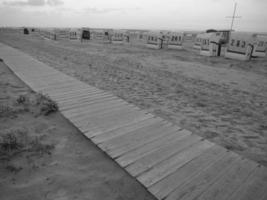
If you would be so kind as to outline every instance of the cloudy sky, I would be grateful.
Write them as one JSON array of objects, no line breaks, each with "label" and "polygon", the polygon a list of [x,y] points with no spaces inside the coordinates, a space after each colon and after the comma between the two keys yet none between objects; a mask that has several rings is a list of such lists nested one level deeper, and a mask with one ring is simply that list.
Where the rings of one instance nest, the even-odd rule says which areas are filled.
[{"label": "cloudy sky", "polygon": [[174,0],[0,0],[0,26],[14,26],[71,27],[79,27],[83,26],[92,27],[115,28],[152,29],[189,30],[202,30],[210,28],[225,29],[230,29],[231,18],[225,18],[232,15],[233,11],[234,2],[238,3],[236,14],[243,17],[235,20],[234,30],[245,31],[267,32],[267,0]]}]

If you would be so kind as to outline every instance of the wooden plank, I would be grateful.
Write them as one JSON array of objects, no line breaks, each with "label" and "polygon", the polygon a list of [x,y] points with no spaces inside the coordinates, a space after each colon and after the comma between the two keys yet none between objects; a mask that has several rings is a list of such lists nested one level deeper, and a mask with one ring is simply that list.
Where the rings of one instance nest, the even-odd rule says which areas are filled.
[{"label": "wooden plank", "polygon": [[[77,101],[86,101],[86,98],[88,101],[91,97],[91,99],[102,96],[107,96],[100,93],[94,94],[92,94],[85,90],[86,91],[78,92],[72,92],[72,94],[70,95],[65,94],[65,96],[58,97],[58,96],[48,94],[50,97],[54,99],[58,102],[63,105],[73,105],[75,101],[75,104],[78,104]],[[109,96],[111,96],[110,94]]]},{"label": "wooden plank", "polygon": [[[97,127],[106,120],[108,120],[110,119],[115,115],[127,113],[133,111],[127,105],[125,106],[121,106],[120,104],[116,104],[118,105],[112,107],[108,109],[105,109],[100,111],[99,108],[96,110],[88,110],[88,113],[83,114],[85,115],[81,115],[77,116],[77,115],[71,117],[72,122],[74,122],[76,126],[80,128],[84,131],[89,131],[93,126]],[[89,129],[86,129],[87,125]]]},{"label": "wooden plank", "polygon": [[180,127],[176,127],[175,131],[170,132],[170,134],[164,134],[164,137],[161,137],[155,140],[148,145],[143,145],[143,146],[136,149],[132,150],[129,152],[124,154],[116,159],[116,163],[117,162],[123,167],[125,167],[131,164],[145,156],[161,148],[171,144],[171,142],[177,140],[177,139],[181,139],[191,134],[191,132],[186,130],[181,130],[181,128]]},{"label": "wooden plank", "polygon": [[[53,83],[48,84],[47,82],[43,81],[37,81],[39,82],[32,80],[28,79],[26,80],[33,82],[37,90],[43,93],[48,93],[49,91],[51,96],[52,95],[54,91],[50,89],[52,84],[56,85],[58,83],[51,82]],[[71,89],[79,89],[77,85],[76,84],[68,85],[71,84],[67,82],[70,82],[66,80],[62,81],[64,80],[60,81],[63,83],[65,82],[67,84],[63,87],[62,85],[60,90],[63,91],[67,91]],[[47,89],[48,87],[49,89],[49,90]],[[58,89],[57,91],[59,91]],[[21,75],[20,76],[21,78]],[[67,87],[68,86],[70,87]],[[56,93],[56,90],[55,91]]]},{"label": "wooden plank", "polygon": [[[57,71],[45,70],[35,69],[38,68],[36,64],[34,69],[28,69],[24,71],[19,71],[19,73],[23,75],[27,75],[28,78],[37,82],[41,80],[41,81],[46,80],[52,79],[55,80],[61,80],[59,79],[62,75],[63,74]],[[22,67],[27,66],[28,68],[27,64],[21,64]],[[28,71],[32,71],[31,72],[29,75]],[[65,77],[64,80],[67,80]],[[39,71],[36,71],[37,70]]]},{"label": "wooden plank", "polygon": [[78,95],[76,93],[80,94],[85,93],[89,94],[100,93],[105,93],[102,91],[96,90],[92,90],[85,86],[81,87],[80,84],[75,85],[75,86],[63,88],[59,88],[55,90],[50,90],[47,92],[54,96],[58,99],[61,100],[61,99],[64,100],[64,97],[67,95],[71,97]]},{"label": "wooden plank", "polygon": [[123,119],[118,117],[116,117],[113,121],[113,119],[100,125],[101,130],[95,135],[92,137],[96,137],[105,133],[112,131],[117,130],[120,128],[128,126],[130,124],[138,123],[139,122],[147,119],[154,118],[154,117],[152,114],[137,110],[138,111],[133,111],[128,113],[123,116]]},{"label": "wooden plank", "polygon": [[157,134],[161,134],[163,129],[165,129],[167,124],[166,122],[161,119],[158,119],[154,121],[156,122],[150,124],[150,125],[142,127],[143,128],[137,129],[135,130],[123,135],[122,136],[111,139],[103,143],[99,144],[99,147],[107,152],[113,151],[120,148],[125,149],[127,150],[127,146],[130,145],[132,145],[142,141],[143,140],[148,137],[150,137]]},{"label": "wooden plank", "polygon": [[71,99],[84,96],[85,95],[107,95],[107,93],[102,92],[104,91],[95,90],[97,91],[92,91],[86,88],[82,90],[70,90],[66,92],[57,92],[57,94],[53,94],[49,93],[54,96],[53,97],[59,101],[65,102],[66,101],[68,102],[67,98],[70,99]]},{"label": "wooden plank", "polygon": [[94,130],[90,130],[84,133],[87,135],[90,135],[90,138],[100,134],[110,129],[113,129],[117,127],[120,127],[128,123],[139,121],[140,118],[145,118],[146,115],[147,114],[140,111],[132,111],[128,112],[119,112],[115,115],[111,115],[113,116],[103,118],[97,127],[99,131],[95,132]]},{"label": "wooden plank", "polygon": [[77,104],[73,102],[72,103],[70,102],[66,103],[58,102],[58,104],[60,107],[62,111],[66,111],[74,109],[78,109],[83,106],[91,105],[101,103],[108,101],[108,100],[113,101],[117,100],[118,99],[111,95],[109,96],[99,96],[84,98],[80,98],[75,100],[76,103],[77,101]]},{"label": "wooden plank", "polygon": [[[29,66],[25,65],[28,67],[24,71],[20,71],[20,73],[24,74],[31,78],[35,79],[36,81],[40,80],[40,78],[44,80],[48,80],[50,78],[56,81],[66,80],[67,81],[72,81],[77,80],[69,76],[67,76],[61,72],[53,69],[54,68],[47,68],[47,66],[37,66],[40,64],[34,64],[35,65],[31,68],[28,68]],[[33,72],[30,75],[28,72],[29,70]]]},{"label": "wooden plank", "polygon": [[202,171],[197,175],[183,183],[183,184],[170,193],[165,199],[168,200],[177,200],[175,199],[184,200],[190,200],[196,199],[205,191],[215,182],[222,176],[232,167],[236,165],[236,163],[239,163],[241,159],[238,155],[230,152],[228,152],[227,155],[206,169]]},{"label": "wooden plank", "polygon": [[60,108],[60,110],[66,112],[70,111],[74,109],[79,109],[79,108],[84,106],[84,107],[95,104],[106,102],[109,100],[112,101],[117,100],[117,98],[111,95],[109,96],[98,96],[93,98],[81,99],[76,100],[77,104],[72,102],[73,103],[67,103],[69,104],[64,103],[60,103],[60,101],[58,104]]},{"label": "wooden plank", "polygon": [[65,89],[60,90],[63,92],[53,91],[46,92],[51,96],[52,96],[58,100],[64,100],[66,97],[71,98],[69,97],[74,97],[81,94],[90,94],[90,90],[87,89],[89,88],[81,88],[78,86],[77,86],[73,88],[67,88],[64,90]]},{"label": "wooden plank", "polygon": [[153,134],[145,133],[139,137],[138,134],[133,135],[133,136],[132,140],[128,140],[127,142],[122,142],[119,147],[108,152],[109,155],[113,158],[117,158],[122,155],[131,151],[142,147],[143,146],[148,146],[156,140],[160,139],[161,138],[167,137],[167,136],[175,131],[177,131],[177,127],[173,126],[169,125],[171,124],[166,124],[166,127],[165,125],[153,131]]},{"label": "wooden plank", "polygon": [[[68,110],[67,111],[64,107],[63,111],[65,109],[64,113],[71,115],[73,114],[74,115],[77,113],[86,113],[88,109],[89,110],[98,110],[99,108],[99,111],[107,109],[116,105],[128,106],[129,105],[125,102],[118,101],[117,98],[113,98],[112,96],[106,96],[99,99],[98,97],[90,99],[89,96],[87,100],[82,103],[79,104],[79,106],[67,106]],[[129,107],[131,107],[130,105]]]},{"label": "wooden plank", "polygon": [[[27,76],[27,80],[31,80],[30,81],[35,83],[41,87],[42,85],[45,86],[51,84],[55,82],[55,85],[57,81],[58,82],[59,80],[53,79],[52,78],[52,74],[44,74],[48,77],[50,78],[37,77],[39,76],[37,76],[31,77],[27,75],[25,74],[27,73],[19,73],[22,75]],[[62,81],[67,82],[67,80],[61,80]]]},{"label": "wooden plank", "polygon": [[246,159],[243,159],[238,162],[233,167],[226,171],[226,173],[219,179],[213,184],[199,197],[200,199],[211,200],[219,200],[228,199],[231,194],[237,189],[239,185],[243,183],[243,182],[254,170],[257,166],[255,163]]},{"label": "wooden plank", "polygon": [[[60,72],[59,73],[56,77],[51,77],[51,79],[48,78],[50,77],[45,77],[45,78],[40,80],[44,81],[47,80],[47,86],[51,87],[51,90],[56,90],[61,87],[65,88],[65,84],[70,86],[73,85],[73,86],[76,85],[81,85],[79,86],[84,87],[88,84],[78,81],[78,80],[68,76],[66,76]],[[50,80],[53,82],[48,82],[48,80]]]},{"label": "wooden plank", "polygon": [[54,83],[50,85],[44,85],[43,89],[41,90],[46,91],[52,94],[65,94],[69,92],[70,91],[74,91],[81,90],[85,89],[89,91],[95,91],[90,89],[86,86],[86,85],[78,83],[73,81],[71,82],[66,80],[66,82],[62,81],[59,83]]},{"label": "wooden plank", "polygon": [[[45,64],[38,62],[30,57],[29,56],[21,55],[16,57],[18,58],[16,59],[13,58],[15,57],[5,57],[5,63],[7,63],[13,67],[14,68],[19,72],[23,72],[23,71],[31,69],[32,71],[33,72],[27,75],[30,76],[33,74],[38,72],[38,71],[42,72],[46,72],[48,71]],[[56,72],[53,70],[48,70],[51,72]],[[25,67],[20,67],[22,66],[27,66]]]},{"label": "wooden plank", "polygon": [[[20,56],[19,59],[13,59],[8,60],[8,63],[14,66],[16,65],[20,67],[16,69],[18,70],[17,71],[26,73],[29,71],[33,72],[31,73],[26,74],[30,77],[35,75],[35,74],[40,76],[41,75],[43,74],[44,75],[47,73],[60,73],[60,72],[36,60],[31,58],[30,56]],[[25,68],[24,68],[20,66],[25,66]],[[61,75],[64,76],[64,74]]]},{"label": "wooden plank", "polygon": [[85,88],[85,84],[80,83],[78,84],[76,80],[66,80],[68,79],[61,80],[60,78],[60,80],[55,83],[57,84],[53,84],[56,82],[52,82],[54,83],[48,84],[42,87],[40,87],[40,90],[45,91],[51,91],[51,92],[64,90],[69,87],[72,88],[72,87],[76,87],[78,85],[83,88],[84,86]]},{"label": "wooden plank", "polygon": [[86,106],[69,110],[64,112],[64,114],[75,121],[80,120],[85,117],[85,118],[90,117],[93,115],[97,118],[97,116],[101,115],[103,116],[108,113],[113,112],[116,110],[118,110],[126,108],[129,110],[129,109],[133,109],[132,107],[127,105],[126,103],[124,104],[115,100],[109,102],[109,101],[101,103],[95,104],[90,104]]},{"label": "wooden plank", "polygon": [[137,179],[147,187],[149,187],[154,184],[161,180],[178,169],[192,160],[197,157],[206,150],[214,146],[214,144],[205,140],[204,140],[193,144],[193,145],[186,148],[180,152],[172,156],[155,166],[150,170],[138,176]]},{"label": "wooden plank", "polygon": [[53,80],[52,82],[44,84],[41,82],[43,85],[41,85],[39,86],[39,90],[45,92],[49,91],[53,92],[56,91],[60,92],[66,90],[66,88],[73,88],[77,87],[77,83],[73,82],[75,81],[70,81],[65,79],[63,80],[59,80],[57,81]]},{"label": "wooden plank", "polygon": [[37,81],[47,81],[49,83],[48,81],[50,80],[52,80],[56,82],[59,81],[69,81],[70,79],[63,76],[62,78],[62,73],[57,71],[45,70],[41,70],[43,71],[37,70],[39,71],[35,73],[35,72],[33,71],[37,69],[33,68],[31,74],[28,74],[28,69],[24,72],[20,72],[21,74],[26,75],[32,80]]},{"label": "wooden plank", "polygon": [[[77,127],[81,128],[81,130],[83,130],[86,135],[90,135],[93,129],[94,130],[95,129],[101,132],[106,130],[110,125],[110,128],[112,128],[120,125],[118,116],[124,116],[131,112],[135,115],[136,115],[137,111],[132,110],[127,106],[124,107],[120,106],[119,107],[111,108],[112,109],[107,109],[107,111],[101,111],[101,113],[97,112],[93,114],[90,115],[93,117],[88,118],[88,116],[86,116],[81,119],[73,121],[74,123],[76,122]],[[112,119],[116,117],[115,121]],[[92,136],[95,135],[94,133]],[[139,115],[139,110],[138,113]]]},{"label": "wooden plank", "polygon": [[[76,94],[72,95],[66,95],[66,94],[60,97],[59,96],[55,98],[59,99],[57,100],[65,104],[71,103],[71,99],[74,98],[78,98],[76,97],[82,98],[84,94],[85,95],[88,95],[89,97],[89,94],[91,98],[94,98],[100,96],[98,97],[105,96],[112,96],[116,97],[113,95],[108,93],[102,92],[92,92],[92,93],[88,91],[84,91],[80,93],[75,95]],[[73,104],[73,101],[72,102]]]},{"label": "wooden plank", "polygon": [[58,100],[57,101],[63,105],[67,106],[75,104],[73,103],[75,102],[86,102],[86,100],[89,101],[89,100],[93,100],[100,99],[108,97],[113,97],[114,100],[115,98],[115,96],[113,95],[100,93],[92,94],[85,93],[85,94],[78,95],[73,97],[65,97],[64,99],[60,99],[54,98]]},{"label": "wooden plank", "polygon": [[227,152],[224,148],[214,145],[214,146],[204,152],[199,156],[195,158],[194,159],[177,170],[169,175],[165,178],[149,187],[148,190],[153,194],[159,199],[163,199],[165,198],[173,191],[184,183],[191,179],[202,171],[206,170],[208,168],[214,163],[226,156]]},{"label": "wooden plank", "polygon": [[[97,136],[103,132],[104,131],[106,130],[102,130],[100,126],[100,128],[97,126],[92,128],[85,127],[84,129],[86,130],[83,131],[85,135],[87,135],[87,132],[90,130],[90,135],[91,134],[90,137],[88,134],[87,138],[88,136],[91,140],[92,139],[96,136]],[[150,119],[152,120],[148,122],[148,123],[152,123],[151,121],[160,120],[162,119],[154,118],[156,117]],[[91,131],[92,133],[91,129],[94,131],[96,133],[92,134]],[[127,134],[132,131],[127,131],[129,132],[125,132],[124,134]],[[144,126],[146,126],[145,124]]]},{"label": "wooden plank", "polygon": [[181,151],[187,147],[192,145],[200,140],[201,140],[201,138],[195,135],[190,134],[192,135],[187,136],[184,138],[172,141],[169,146],[163,147],[143,157],[132,164],[126,167],[126,169],[131,175],[136,176],[137,176],[150,169],[159,163],[176,154]]},{"label": "wooden plank", "polygon": [[267,188],[267,170],[265,167],[261,166],[257,166],[257,167],[254,172],[250,174],[250,175],[239,187],[228,199],[231,200],[263,200],[267,198],[264,198],[267,193],[266,194]]},{"label": "wooden plank", "polygon": [[118,127],[114,129],[108,130],[107,131],[102,133],[103,134],[99,134],[91,139],[96,143],[94,144],[99,144],[107,141],[116,137],[118,137],[128,133],[137,129],[145,126],[151,124],[149,123],[154,123],[155,118],[153,115],[149,114],[148,115],[144,115],[144,118],[140,118],[138,121],[131,123],[123,125],[125,126]]}]

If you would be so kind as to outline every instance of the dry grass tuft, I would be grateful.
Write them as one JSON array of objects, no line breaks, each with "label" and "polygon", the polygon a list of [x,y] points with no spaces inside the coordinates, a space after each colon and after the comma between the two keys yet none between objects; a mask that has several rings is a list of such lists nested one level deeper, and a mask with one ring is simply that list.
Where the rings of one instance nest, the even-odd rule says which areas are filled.
[{"label": "dry grass tuft", "polygon": [[27,129],[23,128],[19,128],[21,129],[11,129],[7,130],[4,132],[0,133],[0,160],[9,160],[16,155],[23,152],[28,152],[41,155],[46,154],[51,154],[51,152],[54,148],[55,146],[50,144],[46,144],[42,143],[40,138],[35,136],[35,137],[30,136]]},{"label": "dry grass tuft", "polygon": [[40,106],[40,111],[45,115],[49,115],[50,113],[57,112],[58,110],[58,106],[56,102],[51,99],[48,95],[45,95],[41,93],[37,93],[36,102],[36,104]]}]

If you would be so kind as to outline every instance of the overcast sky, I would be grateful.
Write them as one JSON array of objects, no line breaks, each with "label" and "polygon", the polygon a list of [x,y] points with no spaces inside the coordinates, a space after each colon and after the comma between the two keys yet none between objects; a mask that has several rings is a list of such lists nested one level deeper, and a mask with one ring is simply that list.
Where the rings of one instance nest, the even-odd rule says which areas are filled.
[{"label": "overcast sky", "polygon": [[[209,28],[226,29],[230,28],[231,19],[225,17],[233,15],[234,0],[0,0],[0,26],[14,26],[71,27],[97,27],[145,29],[193,30],[204,30]],[[240,31],[244,31],[267,32],[267,0],[235,0],[238,4],[236,15],[243,17],[235,20],[234,29]]]}]

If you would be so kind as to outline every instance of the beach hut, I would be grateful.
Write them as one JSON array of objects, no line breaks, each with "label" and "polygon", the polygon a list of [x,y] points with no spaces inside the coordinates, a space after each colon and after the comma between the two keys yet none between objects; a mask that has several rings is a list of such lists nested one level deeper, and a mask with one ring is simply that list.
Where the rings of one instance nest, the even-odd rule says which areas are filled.
[{"label": "beach hut", "polygon": [[230,39],[226,49],[225,56],[227,58],[229,58],[241,60],[250,60],[252,56],[253,51],[256,46],[257,42],[257,39],[255,34],[245,33],[235,32],[231,32],[230,37]]},{"label": "beach hut", "polygon": [[39,29],[39,32],[40,36],[46,39],[56,40],[57,39],[56,35],[54,31],[54,29],[48,28],[41,28],[43,29]]},{"label": "beach hut", "polygon": [[228,43],[229,41],[231,30],[226,30],[228,29],[224,30],[217,30],[216,32],[218,36],[218,33],[220,33],[220,37],[219,35],[220,39],[220,44],[222,44],[223,45]]},{"label": "beach hut", "polygon": [[221,52],[221,35],[223,35],[219,32],[211,32],[209,33],[205,33],[201,34],[200,39],[201,39],[200,48],[200,55],[207,56],[220,56]]},{"label": "beach hut", "polygon": [[168,45],[167,43],[168,49],[183,49],[183,45],[182,47],[184,33],[182,32],[170,32],[168,35]]},{"label": "beach hut", "polygon": [[256,37],[257,43],[254,49],[252,56],[255,57],[264,57],[266,56],[267,46],[267,35],[257,35]]},{"label": "beach hut", "polygon": [[167,48],[170,37],[170,33],[172,32],[166,30],[162,30],[158,33],[160,33],[162,40],[162,48],[166,48],[165,47]]},{"label": "beach hut", "polygon": [[129,42],[133,45],[143,45],[146,41],[146,31],[137,30],[135,31],[129,31],[128,35],[129,37]]},{"label": "beach hut", "polygon": [[54,32],[56,35],[56,39],[59,40],[65,40],[69,39],[69,35],[70,35],[69,33],[70,29],[66,28],[56,28],[55,30],[54,28]]},{"label": "beach hut", "polygon": [[91,38],[91,30],[88,28],[82,28],[80,32],[80,38],[81,42],[85,40],[90,40]]},{"label": "beach hut", "polygon": [[147,32],[145,35],[145,39],[146,37],[145,43],[146,47],[156,49],[161,49],[163,44],[163,38],[161,33],[159,32]]},{"label": "beach hut", "polygon": [[23,28],[23,32],[26,36],[27,34],[28,36],[29,32],[28,28]]},{"label": "beach hut", "polygon": [[92,40],[105,43],[109,43],[111,39],[111,36],[112,30],[108,29],[93,29],[92,31],[91,29],[92,36]]},{"label": "beach hut", "polygon": [[78,40],[79,38],[79,34],[80,36],[79,31],[78,29],[70,29],[69,34],[69,39],[72,40]]},{"label": "beach hut", "polygon": [[129,33],[128,35],[127,31],[123,30],[113,30],[111,38],[111,42],[116,44],[129,43]]},{"label": "beach hut", "polygon": [[194,44],[193,47],[195,49],[200,49],[201,44],[202,36],[204,33],[201,33],[197,34],[194,40]]},{"label": "beach hut", "polygon": [[187,31],[188,32],[183,32],[183,41],[192,41],[193,39],[194,38],[195,38],[197,34],[193,32]]},{"label": "beach hut", "polygon": [[124,43],[129,43],[130,41],[130,36],[128,31],[127,30],[124,34]]}]

